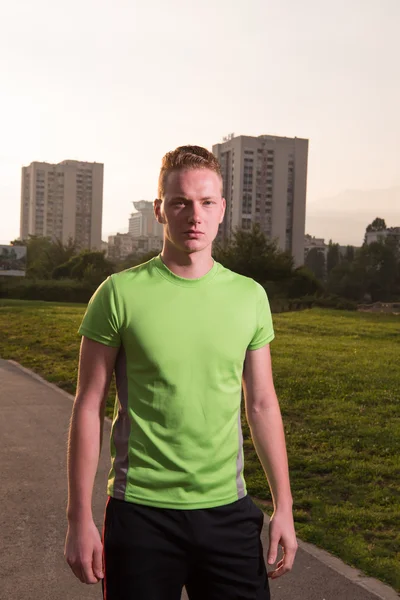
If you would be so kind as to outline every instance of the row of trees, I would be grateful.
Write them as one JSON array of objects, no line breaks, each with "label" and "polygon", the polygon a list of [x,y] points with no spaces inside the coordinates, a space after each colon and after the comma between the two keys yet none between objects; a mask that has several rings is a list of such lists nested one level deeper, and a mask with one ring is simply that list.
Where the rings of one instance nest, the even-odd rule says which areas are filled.
[{"label": "row of trees", "polygon": [[[280,251],[274,242],[269,241],[256,225],[252,231],[238,230],[230,243],[223,245],[215,244],[213,250],[214,258],[232,270],[251,277],[270,288],[270,294],[288,295],[290,297],[313,293],[322,290],[322,286],[311,272],[305,269],[295,269],[292,256],[288,253]],[[60,242],[37,236],[30,236],[26,242],[27,248],[27,278],[37,280],[78,280],[97,285],[111,274],[141,263],[156,255],[159,251],[151,252],[145,255],[132,254],[117,264],[106,259],[104,252],[86,250],[79,252],[71,239],[65,246]],[[12,245],[22,244],[17,239]]]},{"label": "row of trees", "polygon": [[80,252],[71,237],[65,245],[59,240],[55,241],[46,237],[31,235],[26,241],[14,240],[10,245],[27,245],[27,263],[26,278],[34,280],[71,279],[95,285],[99,284],[109,275],[115,271],[114,265],[106,259],[103,252],[85,250]]},{"label": "row of trees", "polygon": [[[363,244],[359,249],[348,245],[343,253],[339,245],[330,241],[326,255],[316,248],[310,250],[305,261],[305,265],[323,284],[325,291],[359,302],[366,301],[395,301],[400,299],[400,240],[394,236],[388,236],[368,244],[366,235]],[[377,218],[365,228],[367,232],[387,230],[385,219]]]},{"label": "row of trees", "polygon": [[237,230],[230,242],[223,244],[214,244],[213,255],[215,259],[226,267],[240,274],[253,278],[265,287],[270,298],[299,298],[324,293],[323,285],[310,270],[305,267],[295,268],[292,255],[279,249],[276,243],[267,239],[256,224],[251,231]]},{"label": "row of trees", "polygon": [[[296,299],[313,296],[321,298],[338,297],[356,302],[375,301],[392,301],[400,299],[400,246],[393,238],[369,244],[365,242],[359,250],[349,245],[342,253],[338,244],[329,243],[326,260],[324,254],[314,249],[309,252],[305,266],[296,268],[290,253],[281,251],[275,242],[268,240],[256,224],[251,231],[237,230],[228,243],[222,244],[214,243],[213,255],[216,260],[233,271],[253,278],[265,287],[271,299],[278,298]],[[27,280],[72,280],[96,287],[110,274],[144,262],[159,252],[154,252],[144,255],[133,254],[117,264],[106,259],[104,252],[90,251],[78,251],[72,239],[66,244],[37,236],[30,236],[26,243],[27,247]],[[387,228],[383,219],[376,219],[366,230],[371,231],[374,227]],[[22,243],[17,240],[11,243],[17,245]]]}]

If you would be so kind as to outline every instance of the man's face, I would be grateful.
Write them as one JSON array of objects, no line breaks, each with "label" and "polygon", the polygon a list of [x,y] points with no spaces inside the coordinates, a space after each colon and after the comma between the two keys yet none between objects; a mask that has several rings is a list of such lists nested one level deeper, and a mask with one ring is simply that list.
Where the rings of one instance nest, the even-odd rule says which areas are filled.
[{"label": "man's face", "polygon": [[226,203],[221,194],[222,183],[220,177],[213,171],[209,169],[188,169],[169,173],[166,179],[164,197],[163,201],[156,200],[154,206],[157,219],[163,223],[165,239],[178,249],[187,253],[198,252],[211,245],[217,234],[219,225],[222,221],[224,216]]}]

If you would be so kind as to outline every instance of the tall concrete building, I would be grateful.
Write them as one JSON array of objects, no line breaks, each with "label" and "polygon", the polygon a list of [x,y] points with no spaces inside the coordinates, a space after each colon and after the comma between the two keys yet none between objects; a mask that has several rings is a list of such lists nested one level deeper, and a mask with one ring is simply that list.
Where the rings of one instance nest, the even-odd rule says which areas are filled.
[{"label": "tall concrete building", "polygon": [[213,146],[212,150],[221,163],[224,186],[224,194],[227,204],[224,220],[219,229],[217,240],[222,241],[228,239],[237,227],[249,231],[256,222],[269,239],[276,239],[280,249],[289,251],[293,255],[296,266],[304,264],[304,247],[308,146],[308,139],[279,137],[270,135],[261,135],[257,137],[243,136],[234,137],[232,133],[220,143]]},{"label": "tall concrete building", "polygon": [[92,163],[73,160],[66,160],[56,164],[33,162],[28,166],[22,168],[20,238],[24,239],[31,235],[48,236],[55,240],[59,239],[65,244],[71,236],[80,249],[101,249],[102,206],[103,202],[103,175],[104,165],[100,163]]},{"label": "tall concrete building", "polygon": [[132,202],[137,212],[131,214],[129,221],[129,234],[134,237],[149,236],[157,237],[163,239],[163,227],[155,218],[153,207],[153,202],[149,201],[141,200]]}]

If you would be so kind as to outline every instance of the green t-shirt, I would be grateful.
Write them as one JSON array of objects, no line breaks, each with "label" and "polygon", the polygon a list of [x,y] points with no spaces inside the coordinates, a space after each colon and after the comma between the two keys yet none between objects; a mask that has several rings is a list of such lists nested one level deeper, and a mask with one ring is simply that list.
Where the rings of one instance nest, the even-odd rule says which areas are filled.
[{"label": "green t-shirt", "polygon": [[246,486],[243,475],[243,442],[240,411],[243,367],[246,351],[259,348],[272,341],[274,334],[268,299],[263,287],[250,278],[234,273],[215,261],[210,271],[198,279],[181,278],[169,270],[159,255],[144,264],[112,275],[101,284],[89,303],[78,333],[108,346],[120,347],[115,367],[117,392],[110,440],[111,466],[106,493],[116,498],[156,507],[191,509],[213,507],[231,503],[246,495]]}]

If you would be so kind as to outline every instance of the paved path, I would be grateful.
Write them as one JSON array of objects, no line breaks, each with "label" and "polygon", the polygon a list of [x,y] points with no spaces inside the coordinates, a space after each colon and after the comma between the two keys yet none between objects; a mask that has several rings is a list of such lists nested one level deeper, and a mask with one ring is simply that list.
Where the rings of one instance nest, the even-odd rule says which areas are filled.
[{"label": "paved path", "polygon": [[[101,599],[101,585],[88,586],[79,582],[73,575],[65,561],[63,554],[66,526],[65,514],[67,493],[66,464],[66,443],[72,404],[71,396],[15,364],[0,359],[0,463],[1,481],[0,520],[0,598],[6,600],[80,600]],[[392,589],[373,579],[363,577],[336,559],[310,545],[301,542],[293,571],[280,579],[271,582],[272,600],[398,600],[399,596]],[[96,523],[101,530],[106,497],[105,488],[109,465],[107,438],[110,432],[110,424],[107,419],[104,430],[105,436],[94,492],[94,514]],[[266,549],[267,529],[265,525],[263,535]]]}]

